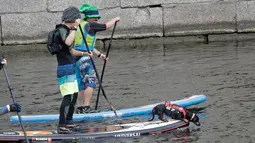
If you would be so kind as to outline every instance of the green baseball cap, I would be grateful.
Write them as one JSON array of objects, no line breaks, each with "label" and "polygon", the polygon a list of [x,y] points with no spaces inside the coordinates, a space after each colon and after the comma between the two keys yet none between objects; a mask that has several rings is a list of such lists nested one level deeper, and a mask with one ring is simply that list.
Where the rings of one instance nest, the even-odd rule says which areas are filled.
[{"label": "green baseball cap", "polygon": [[80,13],[83,13],[84,15],[83,20],[85,20],[87,18],[99,18],[100,20],[101,16],[99,14],[98,8],[96,6],[89,4],[82,4],[80,8]]}]

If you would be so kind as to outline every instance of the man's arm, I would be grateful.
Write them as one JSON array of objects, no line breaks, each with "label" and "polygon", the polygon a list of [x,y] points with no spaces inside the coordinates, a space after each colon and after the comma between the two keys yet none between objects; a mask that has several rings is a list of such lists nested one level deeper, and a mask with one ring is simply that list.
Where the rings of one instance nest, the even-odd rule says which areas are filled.
[{"label": "man's arm", "polygon": [[7,60],[3,58],[0,58],[0,70],[1,70],[3,66],[7,64]]},{"label": "man's arm", "polygon": [[89,34],[94,35],[98,32],[107,30],[108,29],[112,27],[115,23],[116,22],[120,21],[120,18],[118,17],[116,17],[112,19],[104,24],[99,23],[95,22],[90,22],[88,25],[87,29]]},{"label": "man's arm", "polygon": [[96,33],[102,31],[106,31],[107,29],[106,28],[106,24],[103,24],[95,22],[88,22],[90,23],[86,25],[86,28],[89,34],[92,35],[96,35]]},{"label": "man's arm", "polygon": [[92,58],[93,54],[94,53],[83,52],[76,50],[73,48],[71,50],[72,55],[77,56],[91,56]]},{"label": "man's arm", "polygon": [[112,27],[115,23],[116,22],[120,21],[120,17],[116,17],[110,20],[111,21],[106,22],[106,28],[108,29]]},{"label": "man's arm", "polygon": [[10,105],[6,105],[8,106],[0,107],[0,116],[5,114],[9,112],[8,107]]},{"label": "man's arm", "polygon": [[11,105],[7,105],[3,107],[0,107],[0,115],[7,114],[5,113],[12,112],[20,112],[21,110],[21,106],[18,104],[9,104]]}]

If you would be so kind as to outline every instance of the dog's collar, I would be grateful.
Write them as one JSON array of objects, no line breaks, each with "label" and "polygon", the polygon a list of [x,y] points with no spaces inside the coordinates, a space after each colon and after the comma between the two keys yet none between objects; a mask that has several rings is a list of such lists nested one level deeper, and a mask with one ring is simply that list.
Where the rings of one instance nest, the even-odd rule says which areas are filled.
[{"label": "dog's collar", "polygon": [[195,118],[195,113],[193,113],[191,119],[189,120],[193,120],[194,116]]}]

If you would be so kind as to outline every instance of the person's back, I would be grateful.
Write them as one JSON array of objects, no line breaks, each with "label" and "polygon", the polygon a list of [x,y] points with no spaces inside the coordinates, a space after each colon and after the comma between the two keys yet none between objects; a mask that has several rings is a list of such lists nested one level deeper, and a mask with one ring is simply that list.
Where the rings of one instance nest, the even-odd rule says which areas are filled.
[{"label": "person's back", "polygon": [[58,65],[74,64],[74,60],[72,54],[70,52],[71,47],[72,49],[72,44],[71,46],[67,46],[64,41],[65,41],[66,37],[70,34],[70,30],[66,25],[62,24],[57,24],[59,25],[55,25],[57,26],[55,27],[59,29],[56,31],[56,43],[60,44],[62,48],[62,50],[58,53],[56,54]]},{"label": "person's back", "polygon": [[58,64],[57,69],[57,79],[59,84],[59,88],[60,92],[63,97],[60,107],[59,114],[60,114],[59,119],[58,129],[58,133],[63,134],[72,133],[71,129],[74,125],[72,119],[73,121],[73,116],[74,108],[78,94],[78,90],[76,77],[74,67],[74,60],[72,54],[73,53],[75,53],[79,55],[83,55],[82,54],[81,52],[76,52],[72,47],[76,30],[73,28],[79,25],[80,21],[80,15],[79,11],[76,7],[70,6],[64,10],[61,19],[62,21],[63,22],[55,27],[60,29],[56,32],[56,37],[54,37],[56,41],[56,43],[61,45],[62,49],[56,54]]}]

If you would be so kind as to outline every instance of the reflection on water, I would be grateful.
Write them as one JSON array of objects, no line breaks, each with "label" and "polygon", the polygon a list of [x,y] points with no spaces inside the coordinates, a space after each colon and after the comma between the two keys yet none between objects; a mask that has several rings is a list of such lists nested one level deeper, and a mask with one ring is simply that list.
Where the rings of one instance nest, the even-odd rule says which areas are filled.
[{"label": "reflection on water", "polygon": [[[191,124],[188,129],[181,129],[165,134],[128,139],[114,140],[104,140],[101,142],[164,142],[189,143],[194,142],[198,143],[211,142],[254,142],[255,138],[254,134],[255,130],[254,124],[255,110],[254,86],[255,74],[255,50],[253,41],[248,42],[230,43],[225,42],[205,44],[201,43],[189,43],[166,45],[153,45],[134,47],[112,47],[110,54],[110,59],[106,67],[103,85],[105,86],[106,95],[116,108],[130,107],[144,105],[159,102],[165,100],[174,100],[196,94],[203,94],[207,95],[207,102],[194,106],[205,110],[199,111],[206,114],[206,118],[202,120],[200,128]],[[30,52],[11,52],[12,54],[4,54],[8,61],[7,69],[14,94],[19,102],[23,107],[22,114],[37,114],[58,113],[58,109],[62,98],[59,93],[56,78],[56,58],[43,51],[34,51]],[[4,77],[3,72],[0,78],[1,83],[0,94],[0,105],[4,105],[11,102],[10,95]],[[1,116],[0,121],[1,130],[20,130],[19,126],[9,123],[9,117],[15,114],[10,114]],[[27,125],[28,129],[37,128],[49,129],[56,128],[56,124],[32,125]],[[90,124],[95,125],[116,123],[116,120],[109,120],[93,122],[86,122],[83,124]],[[118,121],[123,123],[148,120],[146,118],[128,118]],[[109,109],[107,102],[101,96],[99,109]],[[98,59],[95,59],[96,64],[99,71],[101,70],[103,62]],[[92,103],[95,103],[96,93],[95,91]]]}]

